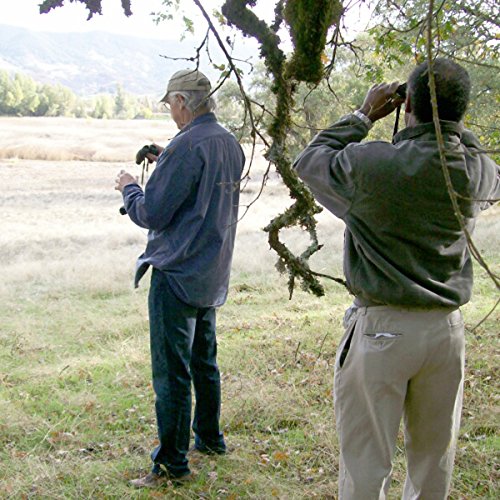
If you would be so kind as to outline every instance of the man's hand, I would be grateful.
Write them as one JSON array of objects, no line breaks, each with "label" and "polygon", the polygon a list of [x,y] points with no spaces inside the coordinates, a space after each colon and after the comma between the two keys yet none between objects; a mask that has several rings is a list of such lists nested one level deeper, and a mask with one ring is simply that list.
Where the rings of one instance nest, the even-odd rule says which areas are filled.
[{"label": "man's hand", "polygon": [[131,184],[138,184],[138,177],[134,177],[130,174],[126,172],[122,169],[118,174],[115,180],[115,190],[119,190],[117,191],[123,192],[124,187]]},{"label": "man's hand", "polygon": [[405,102],[405,99],[395,93],[399,83],[399,82],[376,84],[371,87],[366,96],[362,106],[359,111],[369,118],[373,122],[374,122],[386,116],[394,111],[399,106]]},{"label": "man's hand", "polygon": [[146,154],[146,158],[147,158],[149,163],[151,163],[156,162],[159,156],[162,152],[164,149],[163,147],[155,143],[152,144],[157,148],[158,152],[158,156],[154,155],[150,153]]}]

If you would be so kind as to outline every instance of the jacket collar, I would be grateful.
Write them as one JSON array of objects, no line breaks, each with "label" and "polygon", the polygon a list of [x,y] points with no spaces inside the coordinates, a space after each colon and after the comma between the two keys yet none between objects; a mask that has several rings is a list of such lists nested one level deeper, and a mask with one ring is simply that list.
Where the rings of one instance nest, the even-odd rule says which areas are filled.
[{"label": "jacket collar", "polygon": [[184,132],[197,125],[203,123],[216,122],[217,120],[214,113],[210,112],[202,114],[196,117],[188,124],[183,128],[181,129],[179,133],[180,133]]},{"label": "jacket collar", "polygon": [[[424,139],[436,139],[436,134],[433,121],[428,123],[420,124],[415,126],[406,128],[402,130],[393,137],[393,144],[406,140],[411,140],[420,137]],[[440,123],[442,133],[446,135],[457,135],[459,138],[464,130],[463,122],[441,121]]]}]

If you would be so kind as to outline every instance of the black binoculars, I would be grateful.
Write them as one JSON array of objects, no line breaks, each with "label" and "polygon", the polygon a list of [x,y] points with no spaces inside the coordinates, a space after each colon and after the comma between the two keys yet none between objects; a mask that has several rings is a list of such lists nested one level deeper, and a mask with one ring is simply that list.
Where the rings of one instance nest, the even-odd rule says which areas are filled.
[{"label": "black binoculars", "polygon": [[[136,164],[139,165],[142,163],[143,165],[141,180],[141,184],[144,184],[145,169],[147,172],[146,155],[151,154],[155,156],[159,156],[160,152],[156,145],[152,144],[150,145],[145,145],[137,152],[136,157]],[[128,213],[123,205],[119,210],[120,215],[125,215]]]},{"label": "black binoculars", "polygon": [[407,84],[406,82],[398,86],[395,92],[398,96],[402,98],[406,98],[407,90]]},{"label": "black binoculars", "polygon": [[145,161],[147,153],[148,154],[152,154],[155,156],[159,156],[160,152],[157,147],[156,145],[152,144],[150,145],[146,145],[144,146],[137,152],[136,157],[136,164],[139,165]]}]

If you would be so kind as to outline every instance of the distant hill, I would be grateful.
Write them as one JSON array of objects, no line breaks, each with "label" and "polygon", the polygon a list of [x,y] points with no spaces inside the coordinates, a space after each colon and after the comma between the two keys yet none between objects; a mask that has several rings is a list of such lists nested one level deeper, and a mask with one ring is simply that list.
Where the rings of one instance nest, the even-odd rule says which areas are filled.
[{"label": "distant hill", "polygon": [[159,96],[164,91],[170,73],[189,66],[187,61],[170,61],[159,55],[191,57],[195,49],[190,51],[189,44],[151,39],[146,39],[100,32],[76,33],[59,33],[31,31],[23,28],[4,25],[0,25],[0,69],[27,74],[38,82],[65,85],[79,95],[90,95],[107,92],[114,93],[119,83],[125,91],[133,94]]}]

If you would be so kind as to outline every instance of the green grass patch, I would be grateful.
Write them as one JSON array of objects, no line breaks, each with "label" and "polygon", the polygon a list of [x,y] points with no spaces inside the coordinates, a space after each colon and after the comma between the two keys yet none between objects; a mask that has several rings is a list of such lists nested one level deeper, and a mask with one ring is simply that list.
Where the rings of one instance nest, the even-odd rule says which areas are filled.
[{"label": "green grass patch", "polygon": [[[218,312],[219,359],[223,388],[222,426],[233,452],[225,457],[192,459],[192,467],[197,473],[197,480],[188,486],[155,492],[137,492],[129,488],[127,481],[149,470],[149,453],[155,444],[154,396],[150,381],[149,340],[147,313],[147,286],[135,293],[128,291],[40,291],[22,294],[0,305],[3,321],[0,342],[0,496],[7,498],[194,498],[335,498],[338,451],[334,422],[332,390],[335,351],[342,334],[342,316],[351,299],[340,286],[327,286],[327,296],[319,300],[298,290],[290,302],[284,281],[276,276],[269,279],[241,275],[234,278],[227,305]],[[463,417],[451,498],[497,498],[499,434],[497,420],[498,371],[493,356],[498,347],[498,312],[467,336],[467,368]],[[480,274],[473,301],[464,310],[467,325],[472,329],[491,308],[495,300],[491,285]],[[403,441],[399,441],[390,498],[399,498],[404,480]]]}]

